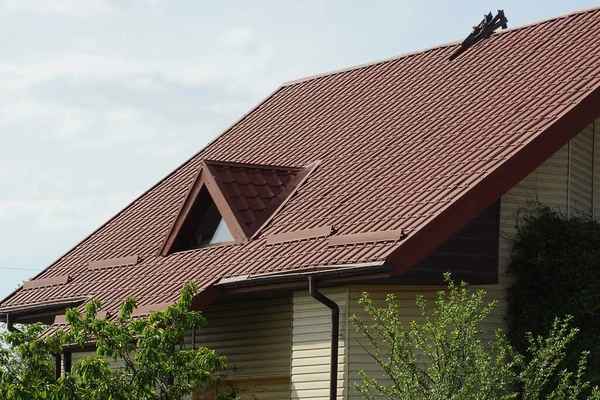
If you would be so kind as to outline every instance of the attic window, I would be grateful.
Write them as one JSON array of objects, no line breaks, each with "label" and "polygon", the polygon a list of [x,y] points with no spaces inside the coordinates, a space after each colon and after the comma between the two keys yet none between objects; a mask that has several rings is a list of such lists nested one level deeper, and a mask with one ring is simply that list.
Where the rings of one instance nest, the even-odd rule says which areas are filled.
[{"label": "attic window", "polygon": [[187,217],[182,225],[171,250],[171,252],[185,251],[219,243],[234,241],[234,237],[224,220],[209,192],[206,188],[202,188],[195,201],[188,213]]},{"label": "attic window", "polygon": [[201,247],[214,244],[231,241],[235,240],[214,202],[211,202],[202,218],[198,228],[193,237],[192,244],[195,247]]}]

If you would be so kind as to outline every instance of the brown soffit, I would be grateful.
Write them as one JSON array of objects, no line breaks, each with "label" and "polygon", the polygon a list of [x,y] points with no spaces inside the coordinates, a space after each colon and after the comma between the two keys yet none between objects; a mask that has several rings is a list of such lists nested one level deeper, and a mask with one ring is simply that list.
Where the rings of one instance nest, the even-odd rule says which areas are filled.
[{"label": "brown soffit", "polygon": [[500,164],[471,189],[467,190],[455,201],[451,203],[439,214],[430,219],[424,227],[413,233],[386,258],[392,266],[392,275],[397,276],[401,275],[417,263],[459,229],[527,176],[600,116],[600,84],[596,84],[594,90],[576,105],[562,114],[554,123],[535,136],[519,151]]},{"label": "brown soffit", "polygon": [[295,177],[284,189],[263,211],[260,218],[253,224],[250,229],[253,233],[252,238],[256,238],[260,233],[272,220],[279,212],[291,199],[298,190],[314,172],[322,162],[320,159],[303,168]]},{"label": "brown soffit", "polygon": [[127,266],[136,265],[139,260],[139,256],[135,255],[136,256],[121,257],[95,261],[90,261],[87,268],[91,270],[105,268]]},{"label": "brown soffit", "polygon": [[176,303],[173,302],[168,302],[164,303],[145,305],[143,306],[135,308],[132,314],[134,316],[142,316],[147,315],[151,312],[156,311],[156,312],[165,310],[170,306]]},{"label": "brown soffit", "polygon": [[403,239],[405,235],[403,229],[398,229],[394,230],[370,232],[331,236],[328,241],[328,246],[335,246],[353,244],[374,242],[397,241]]},{"label": "brown soffit", "polygon": [[267,237],[266,244],[274,244],[283,243],[301,240],[306,239],[316,238],[329,236],[333,232],[333,227],[329,225],[330,226],[326,226],[314,228],[295,231],[272,235]]},{"label": "brown soffit", "polygon": [[70,275],[64,275],[62,276],[58,276],[49,278],[30,280],[23,284],[23,289],[27,289],[46,286],[61,285],[68,283],[70,280]]}]

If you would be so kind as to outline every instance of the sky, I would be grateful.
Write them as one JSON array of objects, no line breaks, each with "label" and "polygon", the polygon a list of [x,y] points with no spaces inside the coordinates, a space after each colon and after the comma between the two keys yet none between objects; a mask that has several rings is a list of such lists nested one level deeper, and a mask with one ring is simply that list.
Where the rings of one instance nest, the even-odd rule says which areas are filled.
[{"label": "sky", "polygon": [[486,12],[504,9],[511,28],[569,12],[596,6],[592,0],[495,0],[361,0],[254,0],[250,1],[146,0],[0,0],[0,299],[53,262],[91,232],[192,155],[285,81],[381,59],[465,38]]}]

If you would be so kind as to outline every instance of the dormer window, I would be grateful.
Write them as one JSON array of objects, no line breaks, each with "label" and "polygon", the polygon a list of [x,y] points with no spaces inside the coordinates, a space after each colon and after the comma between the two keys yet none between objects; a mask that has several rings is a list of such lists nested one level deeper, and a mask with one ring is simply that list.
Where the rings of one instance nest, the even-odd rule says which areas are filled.
[{"label": "dormer window", "polygon": [[259,233],[262,228],[286,202],[299,184],[303,182],[311,171],[315,169],[318,162],[306,168],[287,167],[219,162],[204,160],[198,173],[158,254],[163,255],[225,243],[246,241]]},{"label": "dormer window", "polygon": [[234,241],[234,237],[226,224],[214,202],[211,202],[205,213],[193,238],[192,244],[195,248],[221,243]]}]

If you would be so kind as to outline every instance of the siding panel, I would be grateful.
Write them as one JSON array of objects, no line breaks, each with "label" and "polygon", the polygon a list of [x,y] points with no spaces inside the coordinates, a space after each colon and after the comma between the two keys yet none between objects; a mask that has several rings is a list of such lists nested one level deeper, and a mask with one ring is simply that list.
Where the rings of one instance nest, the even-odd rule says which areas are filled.
[{"label": "siding panel", "polygon": [[[306,291],[294,292],[293,303],[294,316],[293,323],[292,366],[291,399],[320,399],[324,400],[328,399],[329,393],[330,348],[331,331],[330,318],[331,313],[330,309],[311,297]],[[345,376],[346,354],[346,331],[348,315],[346,307],[347,303],[347,288],[322,289],[321,292],[337,303],[340,308],[340,329],[338,367],[338,399],[345,399]]]},{"label": "siding panel", "polygon": [[593,190],[593,204],[594,208],[593,213],[593,217],[596,219],[600,218],[600,136],[600,118],[598,118],[591,127],[592,128],[593,146],[593,160],[594,160],[592,173],[594,185]]},{"label": "siding panel", "polygon": [[[292,298],[288,298],[213,306],[208,308],[203,312],[208,322],[207,326],[196,332],[195,346],[205,346],[229,357],[229,366],[228,377],[234,381],[251,383],[250,390],[257,400],[289,399],[290,387],[289,380],[291,367],[290,358],[292,346]],[[185,348],[192,348],[192,337],[190,333],[185,338]],[[254,398],[246,395],[241,398]]]},{"label": "siding panel", "polygon": [[594,137],[592,124],[572,140],[570,144],[570,193],[570,216],[586,217],[588,218],[592,216],[593,198],[593,162],[594,152],[593,145]]}]

